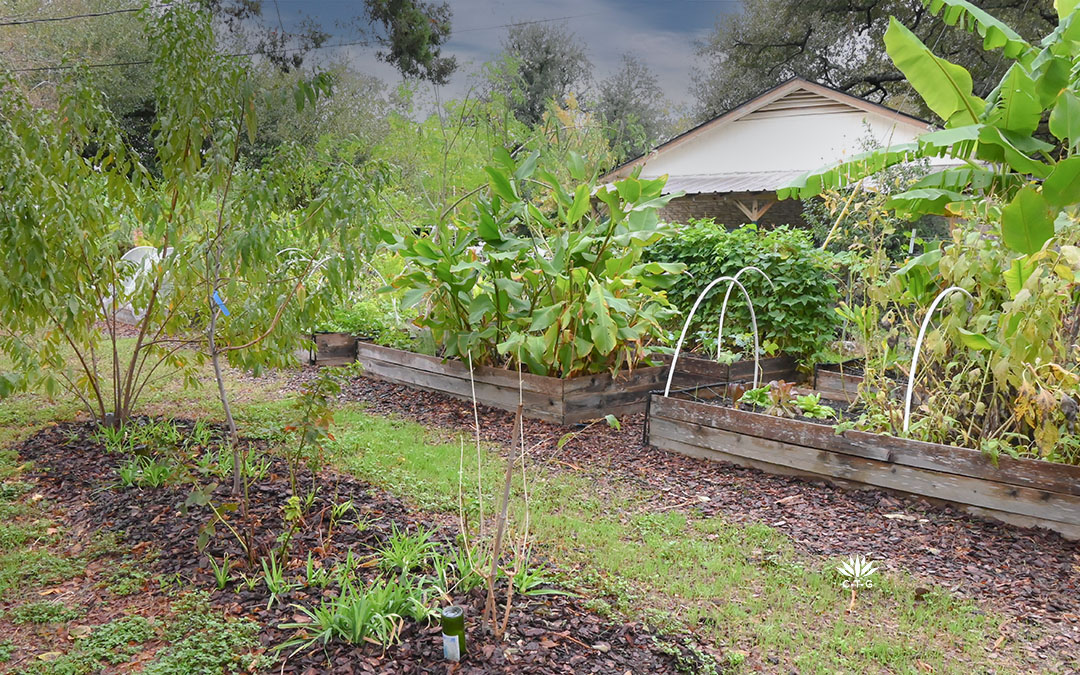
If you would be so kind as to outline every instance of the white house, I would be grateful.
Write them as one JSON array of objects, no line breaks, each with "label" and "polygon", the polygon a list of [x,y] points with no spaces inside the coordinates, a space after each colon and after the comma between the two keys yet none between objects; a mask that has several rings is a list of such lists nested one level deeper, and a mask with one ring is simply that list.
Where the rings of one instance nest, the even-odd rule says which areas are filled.
[{"label": "white house", "polygon": [[663,214],[672,221],[685,222],[688,218],[713,217],[720,224],[735,225],[750,221],[769,224],[802,223],[802,202],[792,200],[777,202],[775,191],[807,171],[818,169],[864,151],[869,135],[881,147],[910,142],[935,127],[928,122],[797,77],[780,84],[745,103],[670,140],[646,154],[617,167],[603,178],[610,180],[627,175],[641,165],[643,177],[669,176],[666,193],[682,191],[687,195],[672,201]]}]

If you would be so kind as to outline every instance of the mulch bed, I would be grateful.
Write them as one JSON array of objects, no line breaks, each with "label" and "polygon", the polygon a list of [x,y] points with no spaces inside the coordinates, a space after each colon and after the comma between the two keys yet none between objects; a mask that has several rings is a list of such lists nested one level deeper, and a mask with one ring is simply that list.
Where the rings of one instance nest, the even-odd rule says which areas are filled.
[{"label": "mulch bed", "polygon": [[[1019,528],[972,516],[952,507],[933,505],[921,499],[873,490],[847,491],[819,481],[768,474],[758,470],[664,452],[642,443],[643,414],[621,419],[621,431],[602,423],[587,427],[560,449],[556,444],[570,429],[534,420],[525,420],[526,447],[536,446],[534,457],[556,471],[585,471],[598,481],[598,491],[617,484],[635,486],[647,495],[650,509],[684,509],[739,522],[762,522],[788,535],[800,551],[818,556],[846,556],[859,553],[964,596],[983,601],[1017,621],[1042,627],[1043,638],[1022,644],[1037,659],[1080,653],[1080,545],[1048,530]],[[452,429],[473,429],[472,404],[452,397],[361,377],[352,381],[341,398],[366,402],[376,414],[399,414],[429,425]],[[480,406],[481,436],[507,448],[513,442],[514,414]],[[311,376],[309,368],[294,377],[290,386],[297,386]]]},{"label": "mulch bed", "polygon": [[[36,480],[39,492],[61,504],[75,539],[98,530],[119,532],[134,552],[154,552],[152,571],[167,577],[177,574],[212,593],[212,603],[235,615],[253,618],[264,627],[260,641],[268,650],[294,636],[296,631],[279,629],[277,625],[298,620],[294,603],[311,607],[319,603],[318,590],[297,589],[267,610],[269,594],[263,583],[251,591],[236,579],[219,592],[205,556],[194,548],[200,527],[210,518],[207,507],[181,508],[191,491],[190,484],[157,488],[118,488],[116,469],[124,457],[107,454],[86,423],[71,423],[48,427],[16,446],[21,458],[34,462],[27,476]],[[275,666],[273,673],[382,673],[580,673],[675,672],[674,659],[657,648],[655,638],[639,625],[614,623],[584,608],[581,599],[562,595],[516,596],[506,641],[495,645],[479,626],[484,593],[479,588],[454,601],[466,607],[469,653],[458,667],[443,660],[440,628],[406,620],[399,645],[383,653],[378,647],[331,643],[325,651],[316,647]],[[309,550],[328,568],[346,557],[348,550],[365,557],[384,543],[395,525],[400,529],[422,526],[436,531],[434,539],[446,546],[456,533],[383,491],[351,477],[320,473],[318,495],[292,545],[292,576],[301,575]],[[282,507],[291,493],[285,462],[274,458],[268,477],[251,488],[251,514],[257,546],[269,549],[283,529]],[[205,551],[220,561],[226,553],[236,562],[246,557],[240,543],[219,524]],[[327,540],[329,506],[349,500],[369,526],[340,525]],[[215,502],[229,500],[228,485],[214,490]],[[362,567],[359,574],[374,577],[375,569]],[[304,474],[301,485],[310,482],[310,474]]]}]

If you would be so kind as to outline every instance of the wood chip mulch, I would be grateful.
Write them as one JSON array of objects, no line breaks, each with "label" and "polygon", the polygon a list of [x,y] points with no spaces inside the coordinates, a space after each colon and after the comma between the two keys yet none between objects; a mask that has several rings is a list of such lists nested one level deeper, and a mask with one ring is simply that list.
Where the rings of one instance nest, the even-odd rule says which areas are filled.
[{"label": "wood chip mulch", "polygon": [[[86,537],[98,530],[119,532],[134,552],[153,551],[152,571],[168,578],[175,574],[211,593],[212,602],[232,614],[252,618],[264,626],[260,640],[267,651],[294,636],[296,631],[277,628],[280,624],[299,620],[296,605],[317,606],[320,591],[301,588],[287,593],[268,610],[269,593],[263,584],[250,591],[237,577],[218,592],[206,557],[194,548],[199,529],[209,517],[207,508],[181,508],[190,493],[190,485],[155,488],[116,488],[116,468],[124,458],[106,453],[87,423],[68,423],[49,426],[16,446],[21,458],[34,462],[26,477],[34,479],[42,496],[58,503],[74,538]],[[406,619],[399,644],[384,652],[377,647],[331,643],[326,649],[315,647],[276,664],[270,673],[335,673],[674,673],[676,660],[659,647],[654,636],[638,624],[621,623],[600,616],[584,607],[584,599],[562,595],[516,596],[506,641],[495,645],[480,625],[484,591],[477,589],[454,601],[466,606],[469,653],[458,666],[442,660],[441,628]],[[364,557],[381,547],[395,526],[400,529],[422,526],[436,531],[434,538],[443,547],[451,546],[455,532],[379,489],[349,476],[320,474],[318,497],[292,543],[291,575],[302,576],[309,550],[326,569],[345,558],[349,550]],[[285,463],[275,458],[268,477],[251,488],[252,518],[257,546],[269,549],[282,530],[282,506],[291,493]],[[227,552],[233,562],[244,560],[244,550],[223,526],[218,526],[205,551],[220,561]],[[367,526],[341,525],[328,537],[329,508],[350,499]],[[229,500],[227,485],[214,491],[215,500]],[[360,567],[363,581],[376,575],[375,568]],[[302,484],[310,481],[310,474],[304,474]],[[163,592],[149,587],[147,593]]]},{"label": "wood chip mulch", "polygon": [[[845,490],[819,481],[769,474],[758,470],[664,452],[642,443],[643,414],[622,419],[619,431],[602,422],[585,428],[566,428],[530,419],[525,422],[526,447],[533,448],[533,456],[555,470],[581,472],[595,479],[599,491],[626,484],[644,491],[653,510],[681,509],[746,523],[764,523],[788,535],[800,551],[816,556],[843,557],[858,553],[965,597],[984,602],[1018,622],[1039,627],[1043,638],[1023,644],[1034,659],[1080,655],[1080,542],[1069,541],[1049,530],[1016,527],[969,515],[956,508],[932,504],[922,499],[874,490]],[[359,376],[343,391],[342,399],[366,402],[374,413],[408,417],[425,424],[448,429],[473,429],[472,403],[447,396]],[[481,438],[507,449],[513,441],[514,414],[480,406]],[[311,377],[312,367],[294,376],[288,386],[296,387]],[[581,433],[559,449],[558,440],[575,429]]]}]

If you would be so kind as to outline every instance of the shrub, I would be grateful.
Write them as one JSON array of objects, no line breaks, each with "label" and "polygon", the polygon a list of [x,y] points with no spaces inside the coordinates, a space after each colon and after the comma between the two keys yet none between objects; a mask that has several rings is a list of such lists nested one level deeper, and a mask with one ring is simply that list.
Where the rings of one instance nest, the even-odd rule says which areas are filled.
[{"label": "shrub", "polygon": [[[681,227],[677,236],[663,240],[650,250],[653,261],[686,264],[686,271],[668,291],[669,299],[687,313],[698,296],[712,280],[725,275],[733,275],[746,266],[757,266],[770,277],[775,289],[760,275],[748,272],[740,278],[754,302],[762,343],[811,364],[824,350],[833,337],[838,318],[832,307],[838,295],[831,271],[834,256],[815,247],[810,233],[786,226],[764,231],[751,224],[730,231],[709,219],[701,219]],[[721,283],[706,299],[696,313],[687,338],[689,348],[713,350],[725,286]],[[725,324],[731,336],[742,327],[749,331],[750,315],[744,301],[736,292],[729,301]]]},{"label": "shrub", "polygon": [[604,186],[586,176],[581,158],[573,156],[568,164],[577,186],[563,188],[552,173],[537,169],[537,152],[517,164],[501,147],[494,154],[497,164],[486,168],[490,181],[488,194],[477,197],[470,217],[443,224],[429,236],[396,237],[391,244],[411,265],[393,284],[404,291],[407,305],[426,302],[427,310],[416,323],[430,329],[444,356],[465,359],[469,354],[475,364],[521,365],[534,374],[564,377],[632,368],[648,358],[655,345],[669,338],[666,327],[676,314],[663,291],[675,281],[683,266],[644,261],[645,251],[672,233],[672,227],[659,222],[657,213],[671,198],[662,194],[664,179],[640,180],[635,176]]}]

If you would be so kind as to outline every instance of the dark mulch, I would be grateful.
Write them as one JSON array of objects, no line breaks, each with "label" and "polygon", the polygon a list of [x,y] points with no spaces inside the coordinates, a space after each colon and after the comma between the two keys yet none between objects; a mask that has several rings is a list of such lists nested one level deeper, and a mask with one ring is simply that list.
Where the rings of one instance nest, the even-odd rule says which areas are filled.
[{"label": "dark mulch", "polygon": [[[199,530],[211,512],[203,507],[181,508],[191,490],[190,485],[155,488],[117,488],[115,470],[123,458],[109,454],[92,438],[90,425],[75,423],[49,427],[16,446],[21,458],[34,462],[28,476],[36,479],[41,493],[62,505],[75,538],[99,530],[119,532],[133,551],[157,551],[152,565],[155,572],[167,576],[177,574],[212,593],[212,602],[235,615],[251,617],[265,627],[260,640],[268,650],[296,634],[276,627],[300,616],[293,604],[318,605],[319,590],[294,590],[268,610],[269,593],[263,584],[250,591],[237,580],[218,592],[206,557],[194,548]],[[285,673],[360,672],[413,673],[580,673],[675,672],[673,658],[659,651],[654,637],[637,624],[618,624],[585,609],[580,599],[561,595],[516,597],[506,641],[495,645],[479,625],[484,593],[479,588],[454,601],[467,607],[469,655],[455,668],[442,659],[441,629],[406,620],[400,644],[383,653],[377,647],[331,644],[325,652],[318,648],[296,655],[272,671]],[[448,547],[455,533],[379,489],[349,476],[320,474],[318,495],[302,529],[293,538],[291,570],[300,576],[309,551],[328,569],[351,551],[365,557],[384,543],[395,524],[400,529],[422,526],[436,531],[435,540]],[[283,526],[282,506],[291,494],[286,466],[275,458],[269,476],[251,489],[251,518],[258,547],[269,549]],[[351,524],[342,525],[327,539],[329,506],[351,499],[359,516],[369,524],[361,530]],[[205,551],[220,561],[227,552],[234,562],[245,559],[243,549],[224,527],[218,526]],[[213,492],[215,501],[229,501],[228,486],[220,486]],[[375,576],[374,568],[361,568],[361,575]]]},{"label": "dark mulch", "polygon": [[[697,510],[733,521],[765,523],[788,535],[800,550],[818,556],[847,556],[859,552],[884,563],[885,567],[905,571],[964,596],[987,602],[1019,621],[1043,627],[1044,639],[1024,645],[1036,658],[1080,654],[1080,545],[1047,530],[1019,528],[972,516],[952,507],[933,505],[924,500],[873,490],[848,491],[820,482],[770,474],[721,462],[711,462],[662,451],[642,443],[643,414],[621,420],[621,431],[601,423],[590,426],[559,450],[556,444],[570,429],[532,420],[525,423],[526,445],[538,445],[537,458],[557,470],[587,471],[598,480],[598,490],[614,484],[632,485],[647,494],[653,508]],[[443,395],[359,377],[344,391],[343,398],[367,402],[374,413],[403,415],[427,424],[456,429],[472,429],[472,404]],[[507,447],[513,438],[514,414],[481,406],[480,417],[483,438]],[[309,370],[294,377],[294,385],[311,376]]]}]

